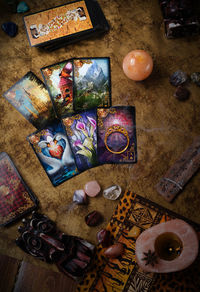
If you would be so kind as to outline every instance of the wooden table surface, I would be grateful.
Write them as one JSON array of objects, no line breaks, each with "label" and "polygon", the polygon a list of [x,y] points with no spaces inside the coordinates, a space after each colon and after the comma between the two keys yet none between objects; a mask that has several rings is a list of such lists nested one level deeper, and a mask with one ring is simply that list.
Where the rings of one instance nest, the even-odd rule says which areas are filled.
[{"label": "wooden table surface", "polygon": [[[10,38],[1,29],[0,34],[0,56],[1,60],[0,73],[0,150],[8,153],[26,182],[38,198],[40,202],[39,210],[56,222],[59,229],[66,233],[80,236],[96,244],[96,232],[102,227],[106,226],[118,202],[108,201],[101,194],[97,197],[89,200],[89,205],[76,207],[70,212],[66,212],[65,207],[71,203],[74,190],[83,188],[87,181],[96,179],[103,189],[113,184],[119,184],[123,190],[129,189],[200,224],[199,208],[200,204],[200,171],[194,176],[173,203],[166,202],[155,190],[155,185],[173,163],[179,158],[182,153],[192,142],[194,137],[200,134],[200,88],[190,83],[188,87],[191,93],[189,100],[182,102],[175,99],[173,95],[175,88],[169,84],[169,76],[175,71],[179,69],[191,74],[193,72],[200,71],[200,41],[199,37],[168,40],[164,34],[163,20],[158,2],[150,0],[142,1],[138,0],[116,1],[98,0],[110,25],[110,30],[106,35],[85,40],[50,53],[39,49],[30,47],[23,24],[22,15],[5,12],[2,5],[1,12],[1,23],[11,20],[17,23],[19,27],[19,34],[14,38]],[[2,94],[30,70],[42,79],[40,68],[57,62],[76,57],[105,57],[111,57],[112,105],[134,105],[136,109],[137,141],[138,145],[138,163],[131,165],[103,165],[87,171],[67,181],[55,188],[52,185],[26,139],[28,135],[35,131],[34,127],[3,98]],[[125,76],[122,69],[122,62],[125,55],[133,49],[145,49],[152,55],[154,62],[153,72],[149,78],[142,82],[134,82]],[[56,270],[54,266],[45,264],[25,254],[15,245],[14,241],[18,234],[17,228],[20,222],[0,229],[0,253],[22,260]],[[94,209],[104,213],[104,221],[100,226],[93,228],[88,227],[84,222],[84,216]],[[30,13],[65,3],[66,1],[45,0],[39,1],[27,1],[30,7]]]}]

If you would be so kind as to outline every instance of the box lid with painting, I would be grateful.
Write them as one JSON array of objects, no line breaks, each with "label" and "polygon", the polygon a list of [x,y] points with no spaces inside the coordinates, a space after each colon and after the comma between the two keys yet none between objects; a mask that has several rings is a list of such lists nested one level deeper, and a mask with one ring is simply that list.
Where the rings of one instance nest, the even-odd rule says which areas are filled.
[{"label": "box lid with painting", "polygon": [[97,1],[89,0],[84,0],[78,1],[71,2],[61,6],[59,6],[24,16],[24,21],[27,34],[29,40],[30,46],[34,47],[43,47],[47,49],[49,48],[56,47],[61,45],[65,45],[72,42],[77,41],[80,39],[86,38],[97,33],[101,33],[107,31],[109,27],[108,23]]}]

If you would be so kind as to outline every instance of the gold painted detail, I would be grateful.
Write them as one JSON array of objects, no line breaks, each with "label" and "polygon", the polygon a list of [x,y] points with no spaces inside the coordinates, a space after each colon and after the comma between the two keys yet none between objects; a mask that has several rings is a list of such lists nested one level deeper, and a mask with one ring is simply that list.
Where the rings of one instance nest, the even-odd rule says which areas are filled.
[{"label": "gold painted detail", "polygon": [[[129,145],[129,136],[127,130],[123,127],[119,125],[116,124],[112,126],[108,128],[108,129],[105,135],[104,142],[106,147],[108,151],[114,154],[120,154],[126,151]],[[120,151],[114,151],[109,147],[107,143],[108,137],[112,134],[114,133],[119,133],[125,136],[127,141],[127,142],[124,148]]]}]

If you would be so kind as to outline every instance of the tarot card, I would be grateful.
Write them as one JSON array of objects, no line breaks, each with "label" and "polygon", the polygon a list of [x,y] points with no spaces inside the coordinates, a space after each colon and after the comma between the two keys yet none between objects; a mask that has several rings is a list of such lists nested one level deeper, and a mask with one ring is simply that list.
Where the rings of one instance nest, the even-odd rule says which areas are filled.
[{"label": "tarot card", "polygon": [[73,90],[72,71],[73,69],[72,60],[68,60],[42,68],[41,69],[42,74],[48,91],[53,103],[55,111],[58,117],[60,117],[69,113],[73,113]]},{"label": "tarot card", "polygon": [[74,72],[73,70],[74,76],[74,107],[75,111],[85,110],[97,107],[110,107],[111,103],[111,92],[110,87],[111,89],[110,80],[110,58],[82,58],[80,59],[74,59]]},{"label": "tarot card", "polygon": [[73,152],[76,160],[77,167],[81,172],[87,169],[95,166],[98,164],[97,155],[97,140],[96,123],[97,125],[96,118],[96,109],[92,109],[94,110],[90,110],[77,114],[70,116],[72,117],[67,117],[62,120],[63,124],[65,127],[68,138]]},{"label": "tarot card", "polygon": [[24,17],[24,21],[30,45],[33,46],[39,46],[47,44],[56,40],[60,40],[61,38],[65,38],[72,35],[87,31],[93,30],[94,27],[89,14],[86,1],[76,1],[69,3],[65,5],[55,7],[47,10],[41,11],[37,13],[31,14]]},{"label": "tarot card", "polygon": [[9,156],[3,151],[0,155],[0,225],[6,225],[14,221],[23,216],[27,213],[30,212],[36,208],[38,204],[38,200],[33,194],[23,180],[13,163]]},{"label": "tarot card", "polygon": [[32,134],[27,137],[43,167],[50,179],[53,185],[56,186],[79,173],[67,138],[63,127],[61,121],[54,121],[54,123],[43,129]]},{"label": "tarot card", "polygon": [[55,118],[55,114],[52,103],[47,90],[41,80],[40,80],[30,71],[7,91],[2,95],[27,119],[31,123],[38,129],[40,129]]},{"label": "tarot card", "polygon": [[100,163],[133,163],[137,162],[137,150],[136,135],[135,112],[135,108],[130,106],[126,107],[120,106],[118,107],[112,107],[108,109],[97,109],[98,131],[97,137],[98,143],[98,157]]}]

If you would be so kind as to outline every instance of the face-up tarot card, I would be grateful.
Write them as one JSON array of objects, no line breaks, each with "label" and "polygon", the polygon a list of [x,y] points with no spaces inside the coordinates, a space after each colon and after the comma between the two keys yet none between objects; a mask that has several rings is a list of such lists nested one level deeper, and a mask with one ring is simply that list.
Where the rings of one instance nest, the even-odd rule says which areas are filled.
[{"label": "face-up tarot card", "polygon": [[72,62],[74,61],[68,60],[42,68],[41,69],[42,74],[48,91],[53,103],[55,111],[58,117],[60,117],[69,113],[73,113],[73,88],[72,73],[73,67]]},{"label": "face-up tarot card", "polygon": [[70,178],[78,174],[78,172],[72,152],[67,138],[61,122],[57,121],[50,125],[44,129],[36,132],[27,137],[42,165],[50,179],[53,185],[56,186]]},{"label": "face-up tarot card", "polygon": [[43,11],[25,16],[24,21],[30,45],[33,46],[39,46],[48,44],[50,42],[56,41],[69,36],[93,29],[93,25],[85,1],[76,1],[64,5],[56,7]]},{"label": "face-up tarot card", "polygon": [[74,59],[74,68],[73,72],[74,74],[74,110],[79,111],[93,108],[98,107],[111,107],[111,99],[110,64],[110,58],[83,58],[81,59]]},{"label": "face-up tarot card", "polygon": [[38,201],[27,186],[18,172],[16,168],[11,160],[8,155],[3,151],[0,155],[0,225],[6,225],[20,218],[37,207]]},{"label": "face-up tarot card", "polygon": [[96,118],[96,109],[92,109],[94,110],[90,110],[77,114],[73,115],[62,120],[63,124],[65,127],[66,131],[72,150],[74,154],[77,166],[80,171],[82,171],[95,166],[98,164],[97,155],[97,140],[96,123],[97,125]]},{"label": "face-up tarot card", "polygon": [[98,143],[98,153],[99,163],[133,163],[137,162],[137,154],[136,135],[135,112],[135,108],[130,106],[126,107],[120,106],[118,107],[114,107],[107,109],[97,109],[98,131],[97,137]]},{"label": "face-up tarot card", "polygon": [[36,128],[40,129],[50,121],[55,118],[55,114],[52,103],[47,90],[42,82],[30,71],[21,79],[15,84],[6,92],[3,95],[28,121],[33,124]]}]

